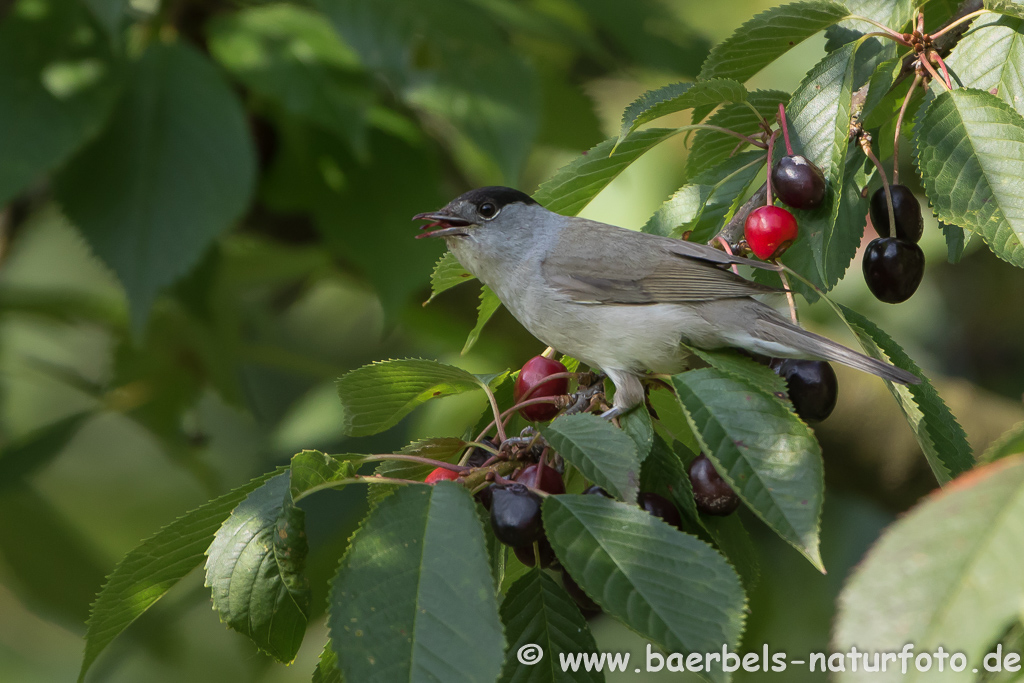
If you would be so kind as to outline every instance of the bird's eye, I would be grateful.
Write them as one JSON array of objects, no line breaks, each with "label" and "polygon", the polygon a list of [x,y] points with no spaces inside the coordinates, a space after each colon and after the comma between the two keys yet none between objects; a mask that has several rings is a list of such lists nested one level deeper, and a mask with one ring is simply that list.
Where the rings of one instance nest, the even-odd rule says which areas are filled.
[{"label": "bird's eye", "polygon": [[496,205],[490,202],[485,202],[479,206],[478,211],[481,217],[488,219],[493,218],[498,212]]}]

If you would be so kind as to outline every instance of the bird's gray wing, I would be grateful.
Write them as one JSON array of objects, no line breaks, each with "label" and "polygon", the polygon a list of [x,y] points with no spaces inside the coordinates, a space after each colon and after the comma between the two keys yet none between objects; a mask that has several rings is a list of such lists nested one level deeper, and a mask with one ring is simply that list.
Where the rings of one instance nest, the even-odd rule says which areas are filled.
[{"label": "bird's gray wing", "polygon": [[775,266],[733,256],[705,245],[635,232],[591,221],[580,221],[565,229],[558,244],[542,262],[542,274],[548,284],[573,300],[583,303],[645,304],[664,303],[690,303],[783,291],[744,279],[728,270],[729,263],[754,264],[771,269]]}]

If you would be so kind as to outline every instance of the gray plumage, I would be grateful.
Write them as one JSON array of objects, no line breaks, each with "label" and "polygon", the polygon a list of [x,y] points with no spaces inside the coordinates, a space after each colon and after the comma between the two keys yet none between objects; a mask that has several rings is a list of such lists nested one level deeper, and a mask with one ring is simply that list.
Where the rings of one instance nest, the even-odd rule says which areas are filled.
[{"label": "gray plumage", "polygon": [[707,245],[636,232],[589,220],[555,214],[510,188],[481,188],[456,198],[440,211],[416,216],[443,226],[422,236],[442,236],[460,263],[492,289],[510,312],[540,341],[606,372],[615,384],[614,414],[624,412],[644,399],[639,376],[649,371],[672,374],[687,368],[687,355],[679,343],[705,349],[736,347],[768,356],[830,360],[904,384],[920,382],[914,375],[800,328],[753,296],[783,291],[744,279],[728,269],[733,263],[775,271],[774,265],[730,255]]}]

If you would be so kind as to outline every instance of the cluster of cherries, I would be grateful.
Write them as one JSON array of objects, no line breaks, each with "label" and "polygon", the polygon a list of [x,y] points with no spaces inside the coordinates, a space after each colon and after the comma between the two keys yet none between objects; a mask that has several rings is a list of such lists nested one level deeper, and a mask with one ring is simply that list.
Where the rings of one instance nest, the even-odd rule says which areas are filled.
[{"label": "cluster of cherries", "polygon": [[[772,169],[769,185],[782,202],[794,208],[809,210],[820,206],[825,197],[826,182],[822,171],[802,155],[786,155]],[[745,237],[748,246],[759,259],[768,260],[780,257],[798,236],[798,224],[792,213],[769,202],[766,206],[759,207],[750,213],[744,225]]]}]

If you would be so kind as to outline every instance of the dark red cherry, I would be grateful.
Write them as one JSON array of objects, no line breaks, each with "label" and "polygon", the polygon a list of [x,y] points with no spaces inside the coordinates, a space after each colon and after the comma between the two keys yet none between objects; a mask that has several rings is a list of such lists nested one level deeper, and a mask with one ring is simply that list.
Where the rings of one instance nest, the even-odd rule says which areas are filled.
[{"label": "dark red cherry", "polygon": [[661,519],[668,524],[677,528],[682,529],[682,520],[679,512],[673,503],[664,497],[654,493],[648,492],[641,492],[638,496],[638,503],[640,507],[652,515]]},{"label": "dark red cherry", "polygon": [[689,475],[697,509],[702,513],[721,516],[729,515],[736,510],[740,502],[739,497],[719,475],[711,462],[705,455],[701,454],[690,464]]},{"label": "dark red cherry", "polygon": [[773,370],[787,381],[788,394],[796,413],[804,420],[810,422],[820,422],[827,418],[835,408],[838,394],[838,382],[836,374],[830,364],[824,361],[796,359],[777,359],[772,364]]},{"label": "dark red cherry", "polygon": [[492,486],[491,518],[492,528],[499,541],[514,548],[521,546],[531,545],[543,537],[543,530],[541,518],[541,498],[521,483]]},{"label": "dark red cherry", "polygon": [[757,257],[766,260],[781,256],[798,236],[798,226],[795,218],[788,210],[774,206],[764,206],[756,209],[750,213],[745,222],[745,236],[747,244]]},{"label": "dark red cherry", "polygon": [[[568,389],[568,379],[564,377],[552,380],[546,379],[552,375],[567,372],[566,367],[558,361],[541,356],[536,356],[525,363],[516,380],[513,392],[514,399],[517,403],[524,400],[565,395]],[[527,420],[537,422],[550,420],[558,414],[559,409],[556,405],[548,403],[539,403],[519,409],[519,413]]]},{"label": "dark red cherry", "polygon": [[584,495],[599,495],[610,499],[614,499],[614,497],[601,487],[595,484],[589,487],[585,490],[583,492]]},{"label": "dark red cherry", "polygon": [[565,488],[562,476],[552,467],[538,463],[527,467],[519,471],[515,477],[516,481],[531,488],[540,490],[550,494],[565,494]]},{"label": "dark red cherry", "polygon": [[826,180],[821,170],[802,155],[783,156],[772,170],[772,187],[777,197],[788,206],[799,209],[813,209],[821,205],[826,193]]},{"label": "dark red cherry", "polygon": [[919,241],[923,233],[923,219],[922,210],[919,202],[911,190],[904,185],[891,185],[890,190],[892,195],[893,209],[895,224],[895,234],[891,231],[886,195],[884,187],[876,190],[872,196],[870,204],[870,215],[873,226],[880,237],[887,237],[894,236],[902,240],[915,243]]},{"label": "dark red cherry", "polygon": [[923,278],[925,262],[924,255],[918,245],[893,237],[875,239],[869,243],[864,254],[862,264],[865,281],[873,295],[881,301],[888,303],[900,303],[910,298],[919,286]]}]

